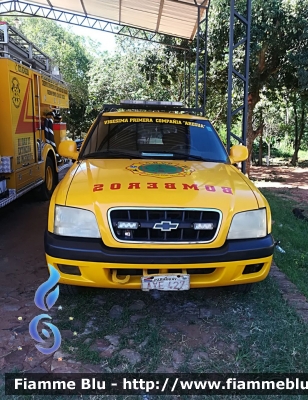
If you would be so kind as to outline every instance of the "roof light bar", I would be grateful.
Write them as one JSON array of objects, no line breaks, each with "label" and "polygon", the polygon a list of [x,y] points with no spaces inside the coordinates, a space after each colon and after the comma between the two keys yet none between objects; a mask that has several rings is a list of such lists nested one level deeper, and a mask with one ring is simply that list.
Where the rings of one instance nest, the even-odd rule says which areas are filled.
[{"label": "roof light bar", "polygon": [[139,100],[122,100],[121,99],[120,104],[133,105],[137,105],[162,106],[167,106],[182,107],[184,103],[180,102],[164,101],[157,101]]},{"label": "roof light bar", "polygon": [[202,112],[202,109],[192,108],[188,108],[184,107],[182,102],[157,101],[141,100],[121,100],[119,104],[104,104],[102,109],[102,113],[108,112],[112,112],[124,109],[125,110],[132,110],[163,111],[173,111],[171,112],[178,111],[184,113],[189,113],[194,114]]}]

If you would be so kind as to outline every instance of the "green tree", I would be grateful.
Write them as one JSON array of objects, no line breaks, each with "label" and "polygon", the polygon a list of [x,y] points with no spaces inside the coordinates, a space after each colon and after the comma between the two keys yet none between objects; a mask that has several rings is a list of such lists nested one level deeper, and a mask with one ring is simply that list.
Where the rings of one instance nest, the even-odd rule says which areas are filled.
[{"label": "green tree", "polygon": [[308,104],[308,100],[306,96],[300,95],[296,91],[293,95],[291,100],[293,108],[294,122],[294,136],[293,147],[294,151],[291,162],[293,166],[297,165],[298,161],[298,153],[301,147],[302,141],[307,134],[307,122]]},{"label": "green tree", "polygon": [[114,54],[105,53],[103,57],[95,60],[89,72],[89,76],[90,82],[89,86],[92,109],[101,109],[104,103],[118,103],[122,100],[127,99],[132,99],[177,101],[182,97],[183,85],[183,75],[180,70],[179,62],[175,54],[171,54],[169,58],[165,57],[164,46],[121,37],[117,39],[118,47]]},{"label": "green tree", "polygon": [[[307,134],[308,128],[307,120],[308,112],[308,22],[306,25],[300,24],[294,25],[298,32],[298,41],[289,53],[283,76],[285,88],[285,96],[290,104],[292,105],[294,134],[293,147],[294,150],[291,162],[294,167],[298,161],[298,153]],[[295,9],[294,14],[296,11],[300,13],[300,9]]]},{"label": "green tree", "polygon": [[[265,2],[260,0],[252,0],[252,9],[251,43],[249,101],[248,114],[247,145],[251,156],[253,142],[261,133],[264,127],[264,121],[259,121],[258,125],[254,127],[254,113],[262,93],[269,98],[275,94],[284,91],[286,87],[290,90],[297,90],[299,77],[304,81],[307,77],[300,65],[294,58],[301,59],[308,43],[306,34],[308,23],[308,0],[269,0]],[[215,108],[223,108],[220,104],[226,104],[225,99],[227,84],[227,66],[226,62],[228,45],[229,11],[229,0],[217,0],[211,4],[212,9],[210,13],[211,23],[209,39],[210,43],[210,55],[209,92],[214,86],[220,96],[216,95],[219,106]],[[237,4],[238,11],[245,15],[245,9],[246,1],[239,0]],[[239,37],[243,33],[237,25],[235,34]],[[249,173],[250,162],[247,162],[247,172]]]}]

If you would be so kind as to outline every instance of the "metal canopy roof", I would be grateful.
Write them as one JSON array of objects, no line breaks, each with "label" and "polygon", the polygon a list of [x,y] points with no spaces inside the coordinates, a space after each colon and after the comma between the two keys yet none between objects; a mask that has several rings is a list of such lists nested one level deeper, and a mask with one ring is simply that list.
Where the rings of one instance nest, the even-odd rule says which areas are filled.
[{"label": "metal canopy roof", "polygon": [[[137,28],[181,38],[192,40],[195,36],[198,24],[198,8],[201,9],[201,16],[204,12],[206,7],[208,7],[209,0],[37,0],[28,2],[59,11],[66,11],[78,14],[83,17],[89,18],[94,17],[99,19]],[[6,2],[0,0],[0,4]]]}]

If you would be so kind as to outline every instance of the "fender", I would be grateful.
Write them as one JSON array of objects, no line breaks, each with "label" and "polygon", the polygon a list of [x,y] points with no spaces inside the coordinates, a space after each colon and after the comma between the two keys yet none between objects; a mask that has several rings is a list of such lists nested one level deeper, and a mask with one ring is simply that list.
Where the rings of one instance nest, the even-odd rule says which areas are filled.
[{"label": "fender", "polygon": [[58,173],[58,168],[55,153],[51,145],[46,143],[42,149],[42,163],[37,165],[43,165],[43,168],[39,167],[40,169],[40,176],[44,181],[45,179],[45,162],[48,156],[51,157],[54,162],[56,173],[57,175]]},{"label": "fender", "polygon": [[44,162],[47,158],[47,156],[51,157],[54,161],[56,170],[56,172],[58,172],[58,168],[57,164],[56,157],[53,147],[50,144],[46,143],[43,148],[42,151],[42,159]]}]

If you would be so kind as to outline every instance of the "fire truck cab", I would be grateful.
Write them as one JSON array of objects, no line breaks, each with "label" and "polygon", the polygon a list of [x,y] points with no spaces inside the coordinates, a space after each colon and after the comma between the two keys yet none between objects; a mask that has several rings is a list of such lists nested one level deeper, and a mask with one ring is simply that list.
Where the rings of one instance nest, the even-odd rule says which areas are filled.
[{"label": "fire truck cab", "polygon": [[53,67],[50,58],[29,41],[16,29],[4,22],[0,22],[0,80],[1,84],[0,111],[0,209],[32,189],[36,188],[42,200],[49,200],[58,182],[58,173],[62,169],[67,167],[64,160],[57,154],[57,148],[60,142],[66,139],[66,124],[61,121],[60,110],[69,107],[68,88],[58,75],[53,74]]}]

